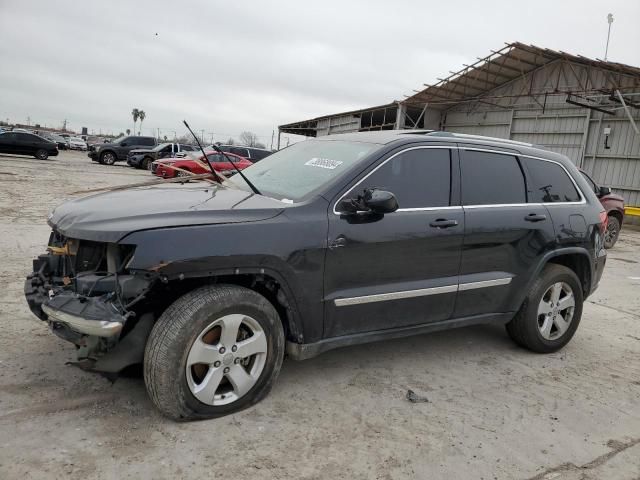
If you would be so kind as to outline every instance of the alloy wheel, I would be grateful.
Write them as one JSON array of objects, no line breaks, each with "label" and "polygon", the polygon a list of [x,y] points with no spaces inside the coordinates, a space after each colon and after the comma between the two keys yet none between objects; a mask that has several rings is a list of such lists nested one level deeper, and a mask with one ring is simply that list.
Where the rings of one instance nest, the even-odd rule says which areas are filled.
[{"label": "alloy wheel", "polygon": [[555,340],[559,338],[566,332],[570,325],[572,320],[575,308],[575,298],[572,288],[565,282],[558,282],[551,285],[545,292],[540,301],[538,308],[538,328],[542,337],[547,340]]},{"label": "alloy wheel", "polygon": [[208,405],[218,406],[232,403],[244,396],[256,384],[265,366],[268,348],[266,334],[258,322],[251,317],[241,314],[230,314],[217,319],[206,327],[197,337],[189,349],[186,365],[186,375],[188,387],[193,395],[201,402]]}]

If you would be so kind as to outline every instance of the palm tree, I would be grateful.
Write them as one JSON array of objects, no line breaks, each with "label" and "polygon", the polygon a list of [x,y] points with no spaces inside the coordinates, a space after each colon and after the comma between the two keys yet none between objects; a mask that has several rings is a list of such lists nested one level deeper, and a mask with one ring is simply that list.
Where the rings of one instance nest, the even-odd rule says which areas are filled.
[{"label": "palm tree", "polygon": [[133,130],[135,136],[136,127],[136,123],[139,117],[139,111],[137,108],[133,108],[133,109],[131,113],[133,118],[134,124],[134,128]]},{"label": "palm tree", "polygon": [[141,133],[142,123],[146,116],[146,114],[143,110],[139,110],[138,112],[138,116],[140,120],[140,129],[139,133],[141,136]]}]

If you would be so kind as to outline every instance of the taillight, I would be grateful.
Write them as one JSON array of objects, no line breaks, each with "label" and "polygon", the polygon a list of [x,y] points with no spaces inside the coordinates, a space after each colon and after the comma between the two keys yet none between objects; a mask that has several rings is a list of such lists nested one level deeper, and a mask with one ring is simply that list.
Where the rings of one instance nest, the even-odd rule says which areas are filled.
[{"label": "taillight", "polygon": [[602,211],[599,213],[600,223],[600,228],[601,234],[604,234],[607,228],[608,222],[608,216],[606,211]]}]

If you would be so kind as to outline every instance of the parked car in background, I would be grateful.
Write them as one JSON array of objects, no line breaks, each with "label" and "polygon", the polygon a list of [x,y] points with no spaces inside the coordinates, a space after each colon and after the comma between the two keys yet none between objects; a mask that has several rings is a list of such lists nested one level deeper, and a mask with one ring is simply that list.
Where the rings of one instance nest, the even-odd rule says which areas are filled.
[{"label": "parked car in background", "polygon": [[0,153],[24,155],[34,156],[39,159],[44,160],[51,156],[58,156],[58,149],[56,143],[34,134],[17,131],[7,131],[0,134]]},{"label": "parked car in background", "polygon": [[593,180],[586,172],[581,170],[582,175],[596,195],[607,212],[607,229],[605,235],[605,248],[612,248],[617,241],[621,230],[624,218],[624,199],[622,196],[612,193],[612,188],[598,185]]},{"label": "parked car in background", "polygon": [[73,150],[87,151],[88,149],[87,143],[82,138],[76,137],[69,137],[69,148]]},{"label": "parked car in background", "polygon": [[137,148],[145,148],[154,147],[157,143],[155,137],[145,136],[125,136],[108,143],[90,145],[88,155],[93,161],[97,161],[105,165],[112,165],[118,161],[127,161],[128,152]]},{"label": "parked car in background", "polygon": [[[179,168],[195,174],[202,174],[210,172],[203,155],[195,155],[190,158],[173,158],[157,161],[152,164],[152,173],[163,178],[172,178],[178,176],[188,176],[189,174],[175,170],[169,167]],[[236,173],[236,170],[226,157],[235,163],[239,170],[243,170],[253,163],[242,157],[229,153],[224,156],[215,152],[205,152],[215,171],[219,172],[228,177]]]},{"label": "parked car in background", "polygon": [[232,153],[239,156],[249,160],[254,163],[274,153],[269,150],[254,147],[250,147],[234,145],[229,145],[221,144],[217,146],[223,151],[228,153]]},{"label": "parked car in background", "polygon": [[153,148],[143,148],[130,150],[127,157],[127,164],[136,168],[137,168],[150,170],[153,161],[165,158],[172,158],[179,154],[183,153],[196,151],[199,148],[194,146],[176,143],[162,143]]},{"label": "parked car in background", "polygon": [[53,132],[43,132],[39,135],[46,139],[55,142],[59,150],[64,150],[69,148],[69,144],[68,140],[61,136]]}]

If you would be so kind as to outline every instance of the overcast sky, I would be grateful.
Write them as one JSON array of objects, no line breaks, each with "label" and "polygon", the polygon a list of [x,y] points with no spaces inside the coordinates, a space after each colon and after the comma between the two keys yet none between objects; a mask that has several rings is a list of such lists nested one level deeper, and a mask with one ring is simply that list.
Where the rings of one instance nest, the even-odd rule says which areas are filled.
[{"label": "overcast sky", "polygon": [[120,132],[132,127],[131,111],[134,106],[146,111],[143,134],[159,128],[164,135],[183,134],[182,119],[187,119],[195,130],[215,133],[215,140],[224,140],[245,130],[253,130],[269,145],[272,130],[281,124],[327,114],[386,103],[430,83],[514,40],[591,57],[603,58],[607,31],[606,14],[614,13],[609,60],[640,66],[640,0],[514,1],[356,1],[308,0],[286,1],[142,1],[0,0],[0,118],[22,123],[28,121],[58,126],[67,118],[70,128]]}]

